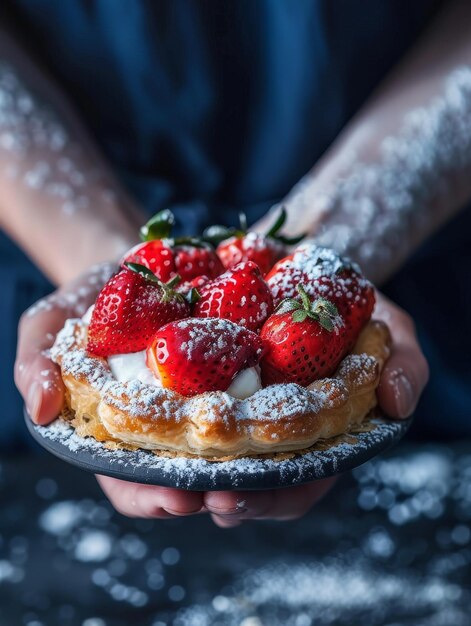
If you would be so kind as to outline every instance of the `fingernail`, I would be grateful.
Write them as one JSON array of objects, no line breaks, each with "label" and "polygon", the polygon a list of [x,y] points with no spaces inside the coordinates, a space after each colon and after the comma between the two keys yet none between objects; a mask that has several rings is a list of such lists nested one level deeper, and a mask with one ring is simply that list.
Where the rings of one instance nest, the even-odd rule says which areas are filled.
[{"label": "fingernail", "polygon": [[415,394],[410,381],[405,374],[403,370],[397,370],[391,379],[390,383],[394,391],[397,409],[399,417],[404,418],[409,417],[415,408],[416,402],[416,394]]},{"label": "fingernail", "polygon": [[30,416],[33,422],[37,423],[39,415],[42,402],[42,396],[41,385],[37,381],[33,381],[29,390],[26,402],[27,409]]},{"label": "fingernail", "polygon": [[175,516],[189,516],[197,514],[201,512],[201,507],[192,511],[183,512],[174,510],[167,507],[163,509],[168,513]]},{"label": "fingernail", "polygon": [[235,506],[237,507],[223,509],[215,507],[208,507],[209,512],[222,517],[231,517],[235,516],[240,515],[248,511],[247,507]]}]

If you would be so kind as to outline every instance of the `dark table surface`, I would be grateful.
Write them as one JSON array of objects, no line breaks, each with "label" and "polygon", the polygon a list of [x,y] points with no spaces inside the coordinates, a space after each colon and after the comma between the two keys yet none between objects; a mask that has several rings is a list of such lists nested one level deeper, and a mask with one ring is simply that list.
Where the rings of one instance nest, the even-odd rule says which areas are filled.
[{"label": "dark table surface", "polygon": [[114,512],[101,493],[94,478],[44,453],[0,459],[0,626],[167,626],[335,626],[470,626],[471,617],[471,441],[441,446],[404,444],[345,476],[334,491],[304,519],[293,523],[252,522],[232,530],[217,529],[206,516],[167,521],[129,520]]}]

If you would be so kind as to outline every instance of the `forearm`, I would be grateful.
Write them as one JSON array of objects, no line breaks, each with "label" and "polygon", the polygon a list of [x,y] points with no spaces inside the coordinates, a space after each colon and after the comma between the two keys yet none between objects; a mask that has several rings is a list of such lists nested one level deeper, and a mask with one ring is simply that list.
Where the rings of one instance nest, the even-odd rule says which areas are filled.
[{"label": "forearm", "polygon": [[56,86],[32,62],[7,33],[0,31],[0,221],[3,228],[25,251],[53,281],[60,284],[74,277],[91,264],[118,257],[135,239],[138,226],[142,221],[139,212],[120,187],[69,104]]},{"label": "forearm", "polygon": [[321,161],[289,195],[286,202],[292,232],[307,229],[321,243],[335,248],[360,262],[365,272],[377,282],[383,281],[397,269],[419,244],[457,211],[471,196],[471,40],[467,32],[471,17],[471,6],[467,3],[456,3],[438,18],[415,49],[410,53],[347,127]]}]

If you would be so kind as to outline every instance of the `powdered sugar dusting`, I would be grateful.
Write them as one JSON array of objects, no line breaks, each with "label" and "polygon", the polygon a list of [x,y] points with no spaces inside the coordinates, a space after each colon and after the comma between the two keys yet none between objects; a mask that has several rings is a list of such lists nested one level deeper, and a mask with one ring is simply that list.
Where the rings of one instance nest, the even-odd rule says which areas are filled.
[{"label": "powdered sugar dusting", "polygon": [[[220,318],[188,318],[175,324],[176,328],[180,329],[187,330],[189,339],[181,344],[180,349],[187,359],[191,360],[193,353],[196,352],[201,355],[206,359],[216,356],[223,351],[230,349],[236,359],[238,353],[244,349],[239,341],[247,331],[240,326],[228,320]],[[208,335],[214,336],[214,342],[208,343]]]},{"label": "powdered sugar dusting", "polygon": [[[275,271],[268,277],[267,282],[272,293],[275,305],[287,297],[298,297],[297,285],[302,284],[308,294],[336,301],[340,298],[346,302],[358,302],[365,305],[363,290],[370,285],[368,280],[362,276],[360,268],[349,259],[340,257],[334,250],[323,247],[311,241],[307,241],[297,247],[292,255],[278,264]],[[343,276],[341,270],[348,265],[355,274],[355,280],[349,275]]]},{"label": "powdered sugar dusting", "polygon": [[[354,441],[339,443],[325,450],[317,450],[285,460],[275,460],[267,458],[243,458],[215,463],[199,458],[176,457],[170,458],[159,456],[147,451],[108,450],[96,439],[79,437],[68,423],[62,420],[57,420],[48,426],[32,426],[38,436],[60,445],[64,452],[81,453],[97,464],[91,471],[117,473],[124,479],[166,485],[184,489],[251,489],[293,485],[344,471],[363,462],[395,442],[407,430],[407,423],[401,422],[374,420],[375,428],[369,432],[357,434]],[[67,454],[72,462],[80,460],[80,455]]]},{"label": "powdered sugar dusting", "polygon": [[[37,199],[39,193],[51,205],[57,207],[62,215],[69,217],[85,209],[91,209],[91,202],[88,189],[102,176],[100,171],[92,166],[85,167],[81,146],[73,140],[68,130],[48,103],[44,102],[20,77],[10,64],[1,61],[0,67],[0,172],[6,184],[11,181],[16,185],[21,184],[24,191],[34,193]],[[103,192],[103,200],[107,202],[108,193]]]},{"label": "powdered sugar dusting", "polygon": [[258,420],[262,415],[264,420],[282,421],[299,414],[317,413],[323,408],[329,408],[328,396],[320,391],[310,391],[296,384],[284,384],[282,385],[272,385],[261,390],[249,398],[243,406],[243,417],[252,420]]},{"label": "powdered sugar dusting", "polygon": [[103,401],[121,411],[128,413],[134,417],[152,415],[154,419],[162,419],[180,421],[182,415],[181,410],[181,403],[176,402],[174,393],[163,388],[147,384],[137,380],[121,383],[114,380],[107,382],[103,389]]},{"label": "powdered sugar dusting", "polygon": [[77,279],[68,289],[61,289],[41,299],[28,309],[25,314],[29,317],[33,317],[42,313],[46,313],[56,310],[61,310],[72,316],[80,317],[86,313],[101,287],[110,277],[116,269],[115,265],[110,263],[102,263],[90,267],[88,271]]},{"label": "powdered sugar dusting", "polygon": [[436,221],[435,213],[441,203],[431,201],[436,198],[446,198],[455,191],[450,173],[467,171],[471,163],[471,67],[463,66],[455,69],[444,82],[442,92],[423,106],[407,113],[396,135],[385,138],[379,146],[380,156],[374,163],[361,162],[354,154],[344,166],[344,175],[336,178],[335,183],[320,193],[309,174],[294,188],[287,202],[294,215],[310,214],[317,217],[321,227],[317,229],[316,241],[356,259],[368,276],[378,276],[379,269],[393,265],[402,259],[420,233],[427,232],[427,224]]},{"label": "powdered sugar dusting", "polygon": [[88,356],[84,350],[71,350],[64,355],[62,359],[62,370],[65,374],[69,374],[76,378],[84,377],[91,386],[97,390],[101,390],[107,382],[111,380],[112,376],[109,368],[105,361],[97,358]]}]

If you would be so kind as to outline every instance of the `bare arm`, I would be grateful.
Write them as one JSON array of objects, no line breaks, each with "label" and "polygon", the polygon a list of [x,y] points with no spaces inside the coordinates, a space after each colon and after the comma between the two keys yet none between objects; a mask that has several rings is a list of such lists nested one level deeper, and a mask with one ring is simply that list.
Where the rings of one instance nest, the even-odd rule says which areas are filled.
[{"label": "bare arm", "polygon": [[471,3],[460,1],[446,7],[419,42],[348,125],[314,169],[294,188],[285,201],[289,214],[289,222],[292,232],[306,230],[316,236],[316,240],[356,259],[375,282],[382,282],[399,267],[420,243],[436,230],[471,198],[471,39],[468,32],[471,19]]},{"label": "bare arm", "polygon": [[54,282],[61,284],[74,277],[92,264],[117,257],[135,241],[138,226],[143,222],[138,210],[122,190],[70,105],[57,87],[33,62],[7,32],[0,28],[0,225]]}]

